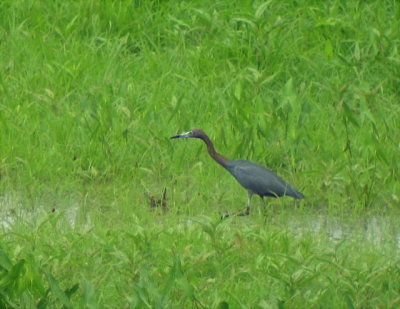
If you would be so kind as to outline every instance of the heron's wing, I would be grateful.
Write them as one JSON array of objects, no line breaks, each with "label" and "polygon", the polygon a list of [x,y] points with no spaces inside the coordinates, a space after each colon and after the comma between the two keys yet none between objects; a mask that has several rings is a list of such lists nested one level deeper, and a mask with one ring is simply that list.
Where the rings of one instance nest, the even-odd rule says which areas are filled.
[{"label": "heron's wing", "polygon": [[231,173],[238,181],[245,188],[250,191],[261,196],[272,196],[274,197],[279,196],[296,194],[296,191],[281,178],[271,171],[264,167],[260,165],[251,162],[239,160],[233,162],[231,169],[228,169]]}]

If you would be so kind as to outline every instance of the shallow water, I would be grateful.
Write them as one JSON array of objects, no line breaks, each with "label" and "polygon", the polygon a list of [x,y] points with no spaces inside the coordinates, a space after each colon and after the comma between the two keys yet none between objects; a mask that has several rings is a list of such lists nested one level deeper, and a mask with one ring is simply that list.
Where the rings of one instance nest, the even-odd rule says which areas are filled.
[{"label": "shallow water", "polygon": [[[271,225],[284,228],[295,235],[302,237],[309,235],[325,235],[334,242],[340,242],[346,240],[350,240],[359,241],[372,244],[377,246],[390,245],[400,249],[400,235],[399,214],[368,215],[356,217],[342,217],[324,214],[312,210],[304,211],[291,210],[278,214],[271,214],[266,216],[267,225]],[[64,222],[69,224],[73,227],[76,225],[79,218],[79,203],[70,203],[64,207],[64,210],[55,209],[50,207],[38,206],[34,210],[24,207],[23,201],[12,195],[0,196],[0,228],[4,231],[10,230],[16,222],[31,222],[43,217],[52,212],[61,213]],[[90,216],[85,216],[84,222],[88,225],[93,224]],[[252,216],[257,216],[262,214],[252,214]]]},{"label": "shallow water", "polygon": [[[60,212],[60,208],[56,208],[45,205],[36,205],[33,209],[26,205],[22,199],[16,194],[8,194],[10,195],[0,196],[0,229],[6,231],[12,228],[17,223],[23,222],[29,223],[44,217],[49,214],[54,213],[58,214]],[[61,211],[64,221],[74,227],[78,219],[78,212],[79,206],[77,202],[69,202],[68,205]]]},{"label": "shallow water", "polygon": [[273,225],[284,226],[291,232],[296,235],[303,236],[306,234],[324,234],[330,239],[335,242],[340,242],[346,240],[355,240],[379,246],[392,242],[396,247],[400,249],[400,226],[398,223],[398,216],[393,214],[377,215],[371,215],[360,217],[341,217],[310,212],[304,213],[298,213],[295,211],[281,216],[273,216],[270,220]]}]

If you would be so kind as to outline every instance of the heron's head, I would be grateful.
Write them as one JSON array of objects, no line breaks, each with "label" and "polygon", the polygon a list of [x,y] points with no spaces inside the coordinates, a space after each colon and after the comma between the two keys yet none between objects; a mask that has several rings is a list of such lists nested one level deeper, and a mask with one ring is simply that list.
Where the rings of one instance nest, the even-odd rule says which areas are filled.
[{"label": "heron's head", "polygon": [[191,131],[176,135],[177,136],[173,136],[170,138],[201,138],[206,134],[200,129],[193,129]]}]

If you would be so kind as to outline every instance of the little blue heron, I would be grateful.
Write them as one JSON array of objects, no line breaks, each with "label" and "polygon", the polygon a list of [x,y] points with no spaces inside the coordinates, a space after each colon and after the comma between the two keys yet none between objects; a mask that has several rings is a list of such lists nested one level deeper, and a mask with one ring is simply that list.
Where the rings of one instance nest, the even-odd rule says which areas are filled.
[{"label": "little blue heron", "polygon": [[253,193],[259,195],[264,202],[264,196],[273,197],[289,196],[298,199],[303,199],[304,195],[288,184],[281,178],[268,169],[260,165],[244,160],[230,160],[217,153],[211,141],[202,129],[192,129],[194,130],[171,137],[172,138],[198,138],[203,140],[206,144],[209,155],[218,163],[232,174],[236,179],[248,192],[248,200],[246,212],[239,215],[250,215],[250,204]]}]

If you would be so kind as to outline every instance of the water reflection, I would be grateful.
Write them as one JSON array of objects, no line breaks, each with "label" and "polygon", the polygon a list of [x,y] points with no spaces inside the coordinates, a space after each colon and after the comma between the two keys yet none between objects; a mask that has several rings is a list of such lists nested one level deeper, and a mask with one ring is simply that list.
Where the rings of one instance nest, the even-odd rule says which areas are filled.
[{"label": "water reflection", "polygon": [[[346,240],[369,243],[378,246],[389,245],[394,246],[400,249],[400,227],[398,223],[399,213],[394,213],[379,215],[353,216],[346,217],[323,214],[312,210],[305,211],[292,210],[278,213],[266,215],[267,221],[267,226],[271,224],[279,228],[281,227],[300,237],[316,235],[325,235],[334,242],[338,242]],[[73,227],[81,220],[84,224],[88,225],[92,224],[91,216],[86,214],[82,217],[80,210],[79,203],[70,201],[68,205],[64,205],[63,210],[41,206],[35,207],[35,209],[28,209],[23,206],[23,202],[16,196],[8,195],[0,197],[0,228],[4,231],[10,230],[17,222],[32,222],[45,216],[55,213],[55,215],[61,215],[63,221]],[[254,213],[253,216],[262,215]]]},{"label": "water reflection", "polygon": [[339,242],[345,240],[354,240],[366,242],[379,246],[389,242],[394,242],[396,247],[400,249],[400,228],[397,215],[372,215],[360,217],[341,217],[330,215],[325,215],[311,212],[303,213],[297,213],[295,210],[294,212],[279,216],[275,216],[270,220],[275,224],[284,226],[295,235],[303,236],[306,234],[324,234],[330,239],[335,242]]}]

